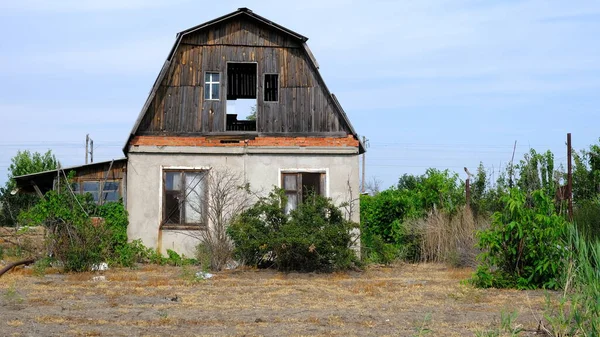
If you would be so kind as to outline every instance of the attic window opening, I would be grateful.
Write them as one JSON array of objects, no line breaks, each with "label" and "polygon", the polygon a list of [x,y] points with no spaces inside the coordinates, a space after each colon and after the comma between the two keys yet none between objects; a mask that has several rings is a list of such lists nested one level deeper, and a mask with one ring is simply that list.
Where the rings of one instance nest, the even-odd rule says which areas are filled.
[{"label": "attic window opening", "polygon": [[205,100],[219,100],[220,84],[220,74],[215,72],[205,72],[205,84],[204,91],[205,95]]},{"label": "attic window opening", "polygon": [[257,92],[257,63],[245,63],[227,62],[227,78],[226,87],[227,85],[226,128],[227,131],[256,131]]},{"label": "attic window opening", "polygon": [[278,102],[278,97],[279,81],[278,74],[264,74],[264,102]]}]

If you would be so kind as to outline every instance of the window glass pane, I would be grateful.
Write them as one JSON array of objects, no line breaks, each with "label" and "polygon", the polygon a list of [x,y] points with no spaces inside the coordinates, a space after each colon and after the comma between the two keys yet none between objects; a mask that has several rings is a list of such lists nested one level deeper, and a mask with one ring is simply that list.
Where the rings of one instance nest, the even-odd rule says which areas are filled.
[{"label": "window glass pane", "polygon": [[165,189],[168,191],[180,191],[181,189],[181,173],[179,172],[166,172],[165,175],[165,185],[166,183]]},{"label": "window glass pane", "polygon": [[87,181],[83,183],[83,191],[86,192],[91,192],[95,191],[97,192],[99,188],[99,182],[97,181]]},{"label": "window glass pane", "polygon": [[118,201],[120,197],[118,191],[112,191],[108,192],[103,192],[103,200],[108,202],[117,201]]},{"label": "window glass pane", "polygon": [[71,184],[71,188],[75,194],[80,194],[81,190],[80,192],[80,184],[75,182]]},{"label": "window glass pane", "polygon": [[285,207],[285,212],[288,213],[292,210],[296,209],[298,204],[297,195],[298,194],[292,193],[286,193],[287,201],[287,203]]},{"label": "window glass pane", "polygon": [[295,174],[285,174],[284,177],[284,189],[287,190],[297,190],[297,175]]},{"label": "window glass pane", "polygon": [[207,100],[211,99],[210,84],[205,84],[204,91],[204,96],[205,100]]},{"label": "window glass pane", "polygon": [[100,183],[97,181],[86,181],[84,182],[83,183],[83,194],[88,193],[92,194],[94,201],[98,201],[99,199],[99,187]]},{"label": "window glass pane", "polygon": [[119,188],[119,182],[112,182],[108,181],[110,182],[105,182],[103,187],[103,191],[117,191]]},{"label": "window glass pane", "polygon": [[179,198],[180,192],[176,191],[167,191],[165,195],[165,211],[164,218],[166,223],[173,224],[180,224],[180,212],[181,214],[180,207]]},{"label": "window glass pane", "polygon": [[321,190],[320,183],[321,173],[302,173],[302,193],[303,199],[311,195],[321,194]]},{"label": "window glass pane", "polygon": [[219,82],[220,80],[220,74],[218,73],[211,73],[212,75],[212,82]]},{"label": "window glass pane", "polygon": [[205,82],[210,82],[211,80],[211,73],[207,73],[209,72],[205,73]]},{"label": "window glass pane", "polygon": [[186,172],[185,175],[186,190],[185,205],[185,223],[202,223],[203,205],[205,201],[205,197],[204,197],[206,181],[205,180],[205,172]]},{"label": "window glass pane", "polygon": [[219,99],[219,84],[212,84],[212,95],[211,99]]}]

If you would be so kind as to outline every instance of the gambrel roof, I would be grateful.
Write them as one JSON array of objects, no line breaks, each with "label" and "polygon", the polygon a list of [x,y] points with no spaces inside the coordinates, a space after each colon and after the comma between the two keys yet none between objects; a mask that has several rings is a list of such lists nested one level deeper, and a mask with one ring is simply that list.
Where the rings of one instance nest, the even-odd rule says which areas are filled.
[{"label": "gambrel roof", "polygon": [[359,141],[359,152],[363,153],[365,149],[357,134],[351,124],[346,114],[339,103],[335,95],[331,94],[318,70],[319,67],[312,53],[306,44],[308,38],[256,14],[247,8],[240,8],[233,12],[185,30],[180,32],[176,36],[176,40],[168,55],[167,59],[163,65],[159,74],[153,85],[150,93],[134,125],[123,150],[126,155],[129,142],[136,134],[163,80],[167,75],[175,54],[180,46],[184,37],[188,36],[213,27],[218,24],[235,18],[240,19],[248,19],[261,24],[288,37],[300,45],[303,52],[307,55],[308,59],[314,68],[315,76],[331,100],[333,106],[340,120],[340,125],[344,125],[347,130]]}]

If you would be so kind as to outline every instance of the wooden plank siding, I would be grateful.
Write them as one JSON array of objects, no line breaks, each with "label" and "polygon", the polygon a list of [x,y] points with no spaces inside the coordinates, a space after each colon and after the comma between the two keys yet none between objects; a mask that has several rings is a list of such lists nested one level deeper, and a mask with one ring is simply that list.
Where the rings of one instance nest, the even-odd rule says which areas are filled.
[{"label": "wooden plank siding", "polygon": [[[227,62],[257,62],[257,133],[337,133],[342,132],[351,133],[341,118],[318,75],[316,69],[303,48],[301,42],[266,25],[247,19],[226,21],[202,30],[183,36],[180,43],[174,53],[170,66],[137,130],[137,134],[153,135],[168,134],[200,134],[221,133],[226,131],[226,126]],[[220,96],[218,100],[204,100],[204,75],[206,71],[220,73]],[[265,74],[279,74],[278,102],[264,102],[263,82]]]},{"label": "wooden plank siding", "polygon": [[[102,181],[106,178],[109,181],[121,181],[126,173],[126,161],[120,160],[122,161],[114,161],[111,168],[110,162],[105,163],[100,166],[96,165],[92,166],[82,166],[72,170],[75,171],[74,181],[78,182],[87,181],[93,180]],[[66,173],[69,173],[70,169],[65,169]]]}]

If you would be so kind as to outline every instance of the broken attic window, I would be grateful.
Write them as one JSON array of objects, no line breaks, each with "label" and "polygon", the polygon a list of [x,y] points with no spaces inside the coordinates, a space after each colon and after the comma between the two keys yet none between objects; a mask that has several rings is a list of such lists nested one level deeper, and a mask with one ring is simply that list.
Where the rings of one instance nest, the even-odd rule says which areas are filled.
[{"label": "broken attic window", "polygon": [[227,102],[226,131],[256,131],[257,86],[257,63],[227,63]]},{"label": "broken attic window", "polygon": [[278,89],[279,85],[278,80],[278,74],[265,74],[264,81],[264,102],[278,102]]}]

